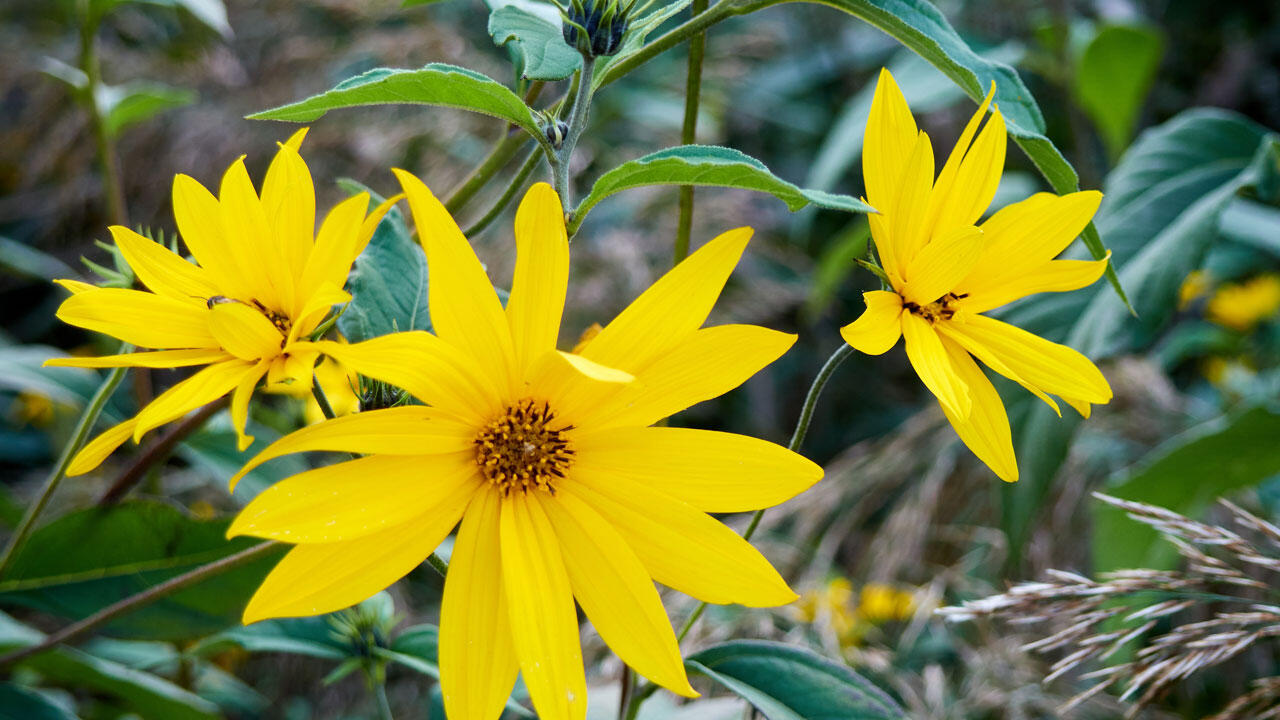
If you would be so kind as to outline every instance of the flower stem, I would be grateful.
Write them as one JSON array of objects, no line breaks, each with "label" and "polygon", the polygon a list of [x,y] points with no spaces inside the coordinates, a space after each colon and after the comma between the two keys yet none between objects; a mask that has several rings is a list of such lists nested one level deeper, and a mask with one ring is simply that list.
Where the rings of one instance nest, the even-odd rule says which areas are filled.
[{"label": "flower stem", "polygon": [[[700,97],[703,61],[705,53],[706,39],[705,32],[698,32],[689,40],[688,64],[686,82],[686,92],[681,142],[686,145],[695,143]],[[694,186],[684,185],[679,188],[679,212],[674,253],[674,264],[678,264],[688,255],[691,235],[694,200]],[[693,0],[691,11],[693,18],[702,13],[708,8],[708,0]]]},{"label": "flower stem", "polygon": [[482,231],[498,217],[524,185],[542,158],[539,148],[534,147],[529,153],[504,193],[489,211],[482,217],[462,232],[468,239]]},{"label": "flower stem", "polygon": [[[853,348],[843,342],[825,362],[813,381],[805,397],[795,429],[787,447],[793,452],[797,452],[805,440],[817,401],[836,368],[853,353]],[[658,686],[652,683],[646,683],[634,696],[627,713],[623,716],[623,720],[634,720],[641,704],[657,690]],[[677,635],[677,643],[681,642],[706,610],[708,603],[700,602]],[[764,513],[763,509],[755,511],[743,535],[744,540],[750,540],[759,526]]]},{"label": "flower stem", "polygon": [[172,428],[155,442],[151,443],[111,485],[98,501],[99,507],[115,503],[140,482],[152,466],[163,461],[181,441],[204,425],[209,419],[227,406],[230,398],[225,397],[208,404]]},{"label": "flower stem", "polygon": [[528,136],[521,131],[512,132],[508,129],[508,134],[496,144],[489,154],[443,202],[451,214],[457,212],[473,199],[476,194],[507,164],[528,141]]},{"label": "flower stem", "polygon": [[554,188],[560,196],[565,213],[570,215],[573,205],[569,175],[569,167],[573,152],[586,124],[593,92],[592,82],[595,59],[584,55],[582,67],[580,70],[573,104],[567,124],[568,128],[562,144],[550,157],[552,165]]},{"label": "flower stem", "polygon": [[739,0],[719,0],[704,12],[694,15],[687,21],[648,43],[635,52],[610,65],[595,84],[597,90],[617,80],[643,64],[728,17],[748,11],[755,8],[739,7]]},{"label": "flower stem", "polygon": [[0,658],[0,667],[4,667],[78,637],[116,618],[145,606],[161,598],[252,561],[281,546],[273,541],[266,541],[215,561],[211,562],[108,606],[88,617],[49,635],[39,643],[7,654]]},{"label": "flower stem", "polygon": [[[110,397],[123,378],[128,368],[120,367],[112,369],[92,397],[82,414],[70,439],[64,448],[58,462],[49,475],[39,496],[27,510],[0,557],[0,578],[4,573],[19,548],[34,528],[35,522],[64,478],[72,460],[82,447]],[[120,352],[129,352],[131,346],[123,345]]]},{"label": "flower stem", "polygon": [[81,2],[79,69],[85,74],[84,102],[89,113],[103,175],[103,179],[111,223],[127,226],[127,216],[114,141],[110,134],[98,100],[100,82],[100,64],[96,49],[96,36],[97,26],[88,2]]},{"label": "flower stem", "polygon": [[379,673],[367,672],[366,676],[377,707],[377,717],[381,720],[395,720],[391,711],[388,697],[386,692],[385,679],[385,673]]}]

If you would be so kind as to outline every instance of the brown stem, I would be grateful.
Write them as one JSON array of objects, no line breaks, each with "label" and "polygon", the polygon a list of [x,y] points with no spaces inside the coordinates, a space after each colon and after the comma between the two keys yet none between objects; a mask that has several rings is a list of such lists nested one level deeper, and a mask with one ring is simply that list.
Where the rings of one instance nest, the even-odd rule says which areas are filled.
[{"label": "brown stem", "polygon": [[227,406],[228,398],[224,397],[209,404],[171,428],[157,440],[150,444],[116,479],[98,501],[99,506],[109,505],[118,501],[143,479],[150,468],[163,461],[178,444],[194,431],[200,428],[207,420]]},{"label": "brown stem", "polygon": [[251,561],[277,548],[279,544],[273,541],[267,541],[194,569],[186,573],[108,606],[88,617],[47,636],[43,641],[35,645],[15,651],[0,657],[0,669],[80,636],[120,616],[145,606],[161,598]]}]

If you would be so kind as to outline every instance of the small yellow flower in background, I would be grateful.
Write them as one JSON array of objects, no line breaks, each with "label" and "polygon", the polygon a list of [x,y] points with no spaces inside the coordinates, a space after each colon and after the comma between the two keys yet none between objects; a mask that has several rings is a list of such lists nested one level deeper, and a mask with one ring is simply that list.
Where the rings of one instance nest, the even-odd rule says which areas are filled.
[{"label": "small yellow flower in background", "polygon": [[1280,309],[1280,274],[1264,274],[1244,282],[1224,285],[1217,290],[1209,300],[1206,310],[1207,317],[1214,323],[1242,332],[1248,332],[1264,321],[1276,317]]},{"label": "small yellow flower in background", "polygon": [[996,107],[981,133],[976,132],[990,105],[994,88],[973,117],[935,180],[933,150],[927,134],[918,130],[908,106],[888,70],[882,70],[865,132],[863,167],[868,202],[880,212],[868,216],[873,239],[892,290],[864,292],[867,311],[840,332],[849,345],[872,356],[885,353],[903,337],[908,359],[964,443],[1004,481],[1017,481],[1018,473],[1007,415],[998,394],[974,358],[1035,394],[1060,414],[1052,393],[1087,417],[1092,403],[1108,403],[1113,393],[1099,370],[1083,354],[981,314],[1033,293],[1073,290],[1094,283],[1104,271],[1108,260],[1084,261],[1054,259],[1082,232],[1098,208],[1102,194],[1091,190],[1062,196],[1040,193],[1000,210],[979,226],[975,225],[991,202],[1001,177],[1007,141],[1004,120]]},{"label": "small yellow flower in background", "polygon": [[1257,377],[1257,369],[1241,358],[1230,358],[1219,356],[1209,356],[1202,361],[1202,373],[1209,382],[1220,389],[1226,390],[1250,383]]},{"label": "small yellow flower in background", "polygon": [[807,590],[796,603],[789,607],[790,614],[800,622],[811,624],[824,624],[828,625],[842,647],[854,645],[862,634],[856,631],[857,617],[854,606],[854,594],[851,581],[843,577],[836,577],[829,580],[824,587]]},{"label": "small yellow flower in background", "polygon": [[14,399],[13,411],[14,421],[20,425],[29,425],[42,428],[48,426],[53,422],[55,415],[55,405],[49,397],[36,392],[24,391],[19,393]]},{"label": "small yellow flower in background", "polygon": [[120,225],[109,228],[117,246],[148,291],[98,287],[74,281],[58,281],[73,293],[56,313],[61,320],[154,351],[93,358],[58,358],[45,363],[52,366],[169,368],[204,365],[203,369],[163,393],[132,418],[102,433],[79,452],[68,470],[69,475],[88,473],[131,436],[135,442],[149,431],[230,393],[232,417],[242,451],[253,439],[244,434],[249,399],[264,375],[269,389],[291,384],[309,389],[318,350],[308,339],[334,305],[350,300],[343,288],[352,263],[368,242],[381,217],[397,198],[392,198],[366,216],[370,196],[364,192],[335,205],[316,231],[314,189],[310,172],[297,151],[306,133],[304,128],[282,144],[266,174],[261,196],[256,192],[241,157],[223,175],[218,198],[188,175],[175,176],[172,201],[178,229],[195,263]]},{"label": "small yellow flower in background", "polygon": [[520,671],[540,718],[578,720],[585,716],[586,688],[574,599],[606,643],[635,671],[680,695],[695,696],[654,581],[711,603],[764,607],[787,604],[797,597],[759,551],[707,513],[749,511],[781,503],[808,488],[823,476],[820,467],[781,446],[740,435],[651,424],[736,387],[791,348],[796,336],[749,325],[702,326],[748,242],[750,229],[732,230],[711,241],[664,276],[573,354],[556,350],[568,282],[569,250],[560,200],[546,183],[531,187],[515,215],[516,268],[505,309],[474,252],[440,201],[413,175],[398,170],[427,257],[432,333],[396,333],[356,344],[319,343],[321,350],[363,376],[401,387],[426,404],[361,412],[296,431],[259,453],[232,481],[271,458],[302,451],[349,451],[367,456],[290,477],[260,493],[239,515],[228,531],[296,544],[265,580],[245,610],[244,621],[320,614],[353,605],[395,582],[420,564],[461,521],[442,598],[439,655],[444,703],[450,720],[497,719]]},{"label": "small yellow flower in background", "polygon": [[1212,278],[1206,270],[1195,270],[1188,274],[1179,288],[1177,309],[1184,310],[1196,300],[1207,295],[1212,288],[1213,283]]},{"label": "small yellow flower in background", "polygon": [[860,591],[857,606],[857,616],[874,624],[904,621],[912,617],[916,608],[914,596],[911,592],[889,585],[868,582]]}]

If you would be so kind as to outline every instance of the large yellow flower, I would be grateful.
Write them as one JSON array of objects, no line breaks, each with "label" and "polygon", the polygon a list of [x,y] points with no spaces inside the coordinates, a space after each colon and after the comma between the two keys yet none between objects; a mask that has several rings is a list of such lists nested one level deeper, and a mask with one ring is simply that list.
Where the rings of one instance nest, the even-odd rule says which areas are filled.
[{"label": "large yellow flower", "polygon": [[1035,394],[1061,414],[1050,394],[1056,395],[1087,417],[1092,403],[1107,403],[1113,393],[1098,369],[1081,353],[981,314],[1033,293],[1074,290],[1095,282],[1105,270],[1107,260],[1085,261],[1055,259],[1087,225],[1101,202],[1101,192],[1087,191],[1058,196],[1043,192],[1004,208],[977,226],[1000,181],[1007,142],[1005,123],[996,108],[980,134],[976,131],[990,106],[994,87],[965,129],[935,181],[933,151],[927,134],[918,130],[909,108],[888,70],[883,70],[874,96],[864,140],[863,167],[868,202],[881,213],[868,216],[875,246],[892,291],[864,292],[867,312],[840,332],[849,345],[867,354],[884,354],[903,337],[909,361],[966,445],[1002,479],[1013,482],[1019,477],[1008,420],[1000,398],[974,358]]},{"label": "large yellow flower", "polygon": [[59,281],[73,293],[60,307],[57,316],[66,323],[109,335],[153,351],[92,358],[59,358],[46,363],[59,366],[168,368],[202,365],[207,366],[157,397],[133,418],[103,432],[79,453],[67,471],[71,476],[88,472],[131,436],[137,442],[146,432],[230,393],[232,416],[242,451],[253,439],[244,434],[249,397],[265,375],[269,386],[293,383],[309,388],[318,348],[306,342],[334,305],[350,300],[343,288],[351,266],[395,197],[366,217],[370,197],[364,192],[335,205],[316,232],[314,190],[310,174],[298,151],[306,131],[302,130],[282,144],[267,172],[261,196],[256,192],[241,157],[224,173],[218,199],[190,176],[177,175],[173,185],[173,206],[178,229],[196,264],[122,226],[110,227],[117,247],[148,291],[97,287],[73,281]]},{"label": "large yellow flower", "polygon": [[749,325],[701,327],[749,239],[750,229],[733,230],[713,240],[654,284],[575,354],[556,350],[568,278],[569,251],[560,201],[547,184],[533,186],[516,212],[516,270],[505,310],[472,249],[442,205],[418,179],[398,170],[428,259],[430,312],[435,333],[403,332],[351,345],[324,344],[323,350],[360,374],[402,387],[425,404],[359,413],[300,430],[264,450],[239,473],[286,453],[327,449],[368,455],[286,479],[261,493],[239,514],[228,534],[258,536],[296,544],[256,592],[243,620],[318,614],[349,606],[392,584],[422,562],[461,520],[441,603],[440,680],[451,720],[497,718],[520,670],[541,718],[556,720],[584,717],[586,692],[574,598],[604,640],[637,672],[681,695],[694,696],[653,580],[711,603],[778,606],[797,597],[762,555],[707,513],[755,510],[783,502],[821,479],[819,466],[773,443],[728,433],[651,425],[675,412],[733,389],[789,349],[795,336]]}]

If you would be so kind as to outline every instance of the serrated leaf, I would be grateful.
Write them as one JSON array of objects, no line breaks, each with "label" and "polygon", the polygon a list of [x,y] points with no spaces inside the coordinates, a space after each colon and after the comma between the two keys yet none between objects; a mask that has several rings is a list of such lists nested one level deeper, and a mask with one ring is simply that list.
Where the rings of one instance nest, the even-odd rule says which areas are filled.
[{"label": "serrated leaf", "polygon": [[252,114],[248,118],[300,122],[311,122],[331,110],[361,106],[392,104],[421,104],[456,108],[482,113],[506,120],[525,130],[537,139],[542,137],[537,121],[531,109],[507,87],[480,73],[448,64],[431,63],[418,70],[378,68],[345,80],[329,90],[301,101]]},{"label": "serrated leaf", "polygon": [[564,41],[560,25],[550,23],[545,19],[514,5],[505,5],[494,10],[489,16],[488,31],[497,46],[507,47],[512,56],[518,72],[522,77],[533,80],[553,81],[567,78],[581,67],[581,55]]},{"label": "serrated leaf", "polygon": [[745,699],[770,720],[894,720],[907,718],[904,710],[885,693],[845,665],[828,660],[807,649],[776,642],[756,640],[738,640],[717,645],[689,656],[685,662],[688,672],[704,674]]},{"label": "serrated leaf", "polygon": [[1080,105],[1096,126],[1112,158],[1118,157],[1131,139],[1140,109],[1149,91],[1163,53],[1164,40],[1160,30],[1144,26],[1113,25],[1101,28],[1081,54],[1074,76],[1074,92]]},{"label": "serrated leaf", "polygon": [[[0,603],[34,608],[70,619],[79,620],[120,599],[135,594],[200,565],[223,558],[259,542],[251,538],[225,539],[229,519],[199,520],[166,503],[136,500],[105,508],[90,508],[64,515],[34,532],[15,556],[0,586]],[[172,594],[104,626],[103,633],[125,638],[176,640],[203,636],[238,623],[246,601],[284,551],[280,550]]]},{"label": "serrated leaf", "polygon": [[758,160],[736,150],[719,146],[685,145],[659,151],[625,163],[611,170],[600,177],[575,211],[570,226],[571,233],[576,231],[589,211],[602,200],[622,190],[651,185],[691,185],[747,189],[768,193],[785,202],[790,210],[795,211],[811,204],[826,208],[858,213],[875,212],[871,207],[851,196],[801,188],[774,175]]},{"label": "serrated leaf", "polygon": [[420,246],[413,240],[399,207],[393,207],[383,218],[365,250],[356,260],[346,287],[352,298],[337,322],[339,331],[349,342],[358,342],[398,331],[427,330],[431,328],[428,301],[428,273],[424,254]]}]

